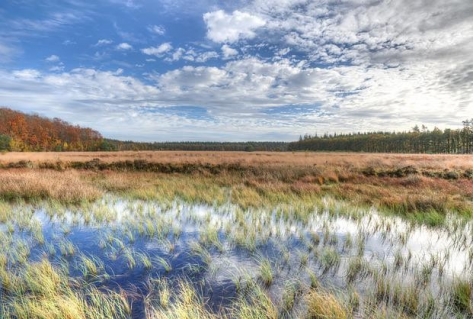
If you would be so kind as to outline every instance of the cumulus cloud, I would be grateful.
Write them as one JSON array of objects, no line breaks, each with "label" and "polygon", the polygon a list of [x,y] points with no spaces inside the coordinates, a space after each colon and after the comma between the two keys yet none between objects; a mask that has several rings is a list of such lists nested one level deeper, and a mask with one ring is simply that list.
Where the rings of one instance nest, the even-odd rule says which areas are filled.
[{"label": "cumulus cloud", "polygon": [[198,55],[196,57],[194,60],[199,63],[204,63],[211,59],[214,59],[219,57],[219,55],[217,52],[213,51],[208,51],[210,52],[205,52]]},{"label": "cumulus cloud", "polygon": [[[233,2],[229,5],[208,1],[197,15],[207,26],[207,42],[194,38],[195,42],[176,41],[176,49],[168,42],[154,46],[142,45],[141,50],[148,63],[133,76],[125,76],[139,61],[133,61],[122,70],[104,71],[82,68],[67,72],[50,64],[52,73],[30,69],[10,71],[0,69],[0,96],[4,97],[3,103],[12,107],[34,103],[35,111],[47,110],[48,116],[99,119],[101,131],[113,137],[155,140],[198,139],[264,139],[267,135],[287,140],[296,139],[299,134],[318,132],[382,130],[404,130],[421,123],[434,127],[457,127],[466,117],[472,117],[472,2],[461,0],[446,1],[438,0],[362,1],[252,0]],[[197,119],[175,110],[193,105],[208,116]],[[96,56],[104,70],[119,52],[110,49],[106,54]],[[165,27],[144,20],[149,32],[162,36]],[[0,62],[3,55],[9,55],[10,44],[0,39]],[[137,45],[140,32],[135,30],[136,34],[127,34],[123,41]],[[94,46],[110,45],[112,40],[100,39]],[[37,26],[29,21],[27,31]],[[176,131],[184,133],[177,138]]]},{"label": "cumulus cloud", "polygon": [[221,49],[223,56],[224,59],[229,59],[239,54],[237,50],[232,48],[226,44],[224,44],[221,48]]},{"label": "cumulus cloud", "polygon": [[121,43],[115,47],[117,48],[115,49],[123,51],[132,50],[133,48],[130,44],[126,43]]},{"label": "cumulus cloud", "polygon": [[169,42],[167,42],[155,47],[151,47],[145,48],[141,50],[144,54],[149,55],[153,55],[158,57],[171,50],[172,50],[173,47],[172,46]]},{"label": "cumulus cloud", "polygon": [[60,58],[56,55],[52,55],[48,57],[45,60],[48,62],[59,62],[60,60]]},{"label": "cumulus cloud", "polygon": [[236,10],[231,15],[227,14],[222,10],[217,10],[219,11],[208,12],[203,15],[203,19],[207,26],[207,37],[214,42],[223,42],[232,43],[237,41],[240,39],[253,39],[256,35],[255,30],[265,25],[265,20],[257,16],[249,14],[249,13]]},{"label": "cumulus cloud", "polygon": [[41,73],[39,71],[32,69],[24,69],[22,70],[13,71],[12,73],[13,77],[22,80],[32,80],[37,79],[41,77]]}]

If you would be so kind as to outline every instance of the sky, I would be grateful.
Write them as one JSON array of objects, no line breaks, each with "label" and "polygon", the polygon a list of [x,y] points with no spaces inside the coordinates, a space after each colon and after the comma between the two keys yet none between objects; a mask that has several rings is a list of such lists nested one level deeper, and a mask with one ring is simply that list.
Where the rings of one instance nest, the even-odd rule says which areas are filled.
[{"label": "sky", "polygon": [[473,117],[473,0],[214,0],[2,0],[0,4],[0,105],[24,112],[51,118],[58,117],[72,124],[93,128],[108,138],[139,141],[293,141],[303,134],[343,133],[375,131],[408,131],[416,125],[432,128],[461,128],[462,121]]}]

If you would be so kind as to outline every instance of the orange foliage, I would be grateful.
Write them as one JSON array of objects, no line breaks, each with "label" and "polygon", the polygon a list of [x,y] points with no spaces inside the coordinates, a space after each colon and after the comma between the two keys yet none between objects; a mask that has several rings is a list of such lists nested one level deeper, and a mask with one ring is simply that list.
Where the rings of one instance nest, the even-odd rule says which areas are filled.
[{"label": "orange foliage", "polygon": [[74,126],[62,120],[56,118],[52,120],[35,115],[29,115],[6,108],[0,108],[0,135],[5,135],[11,137],[10,148],[13,151],[87,151],[98,150],[103,138],[100,133],[89,128],[83,128],[78,126]]}]

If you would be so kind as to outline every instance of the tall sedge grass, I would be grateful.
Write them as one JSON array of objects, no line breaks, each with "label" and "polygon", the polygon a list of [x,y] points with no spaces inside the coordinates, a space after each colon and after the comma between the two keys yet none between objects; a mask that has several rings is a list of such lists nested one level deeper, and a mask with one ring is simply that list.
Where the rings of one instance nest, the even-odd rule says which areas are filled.
[{"label": "tall sedge grass", "polygon": [[40,262],[29,264],[24,271],[10,278],[16,282],[14,288],[10,290],[5,290],[4,282],[2,277],[3,292],[2,311],[5,318],[32,319],[48,318],[55,319],[65,319],[122,318],[130,318],[131,310],[127,298],[124,293],[99,290],[93,286],[85,286],[84,290],[72,289],[72,286],[82,285],[80,282],[71,282],[65,273],[55,267],[45,259]]},{"label": "tall sedge grass", "polygon": [[47,170],[2,170],[0,173],[0,198],[7,200],[14,200],[23,199],[31,201],[48,199],[52,199],[67,203],[78,203],[82,201],[98,199],[103,193],[97,187],[85,182],[80,178],[80,174],[74,171],[59,172]]},{"label": "tall sedge grass", "polygon": [[473,314],[473,285],[472,281],[465,280],[467,279],[456,278],[452,284],[451,293],[454,307],[462,313],[467,313],[471,318]]},{"label": "tall sedge grass", "polygon": [[234,303],[231,310],[231,318],[246,319],[255,319],[259,318],[270,319],[275,319],[279,318],[279,311],[268,295],[257,283],[250,281]]},{"label": "tall sedge grass", "polygon": [[[168,303],[169,295],[165,297],[167,299],[160,298],[160,302],[159,305],[149,305],[146,317],[148,319],[159,319],[163,318],[172,319],[205,319],[220,318],[207,309],[204,301],[194,289],[191,283],[184,280],[178,283],[177,291],[173,295],[174,303]],[[163,294],[163,289],[167,289],[162,284],[159,288]]]},{"label": "tall sedge grass", "polygon": [[343,304],[332,294],[327,292],[317,290],[313,290],[305,296],[305,300],[307,305],[307,314],[306,318],[311,319],[346,319],[349,317],[349,313]]}]

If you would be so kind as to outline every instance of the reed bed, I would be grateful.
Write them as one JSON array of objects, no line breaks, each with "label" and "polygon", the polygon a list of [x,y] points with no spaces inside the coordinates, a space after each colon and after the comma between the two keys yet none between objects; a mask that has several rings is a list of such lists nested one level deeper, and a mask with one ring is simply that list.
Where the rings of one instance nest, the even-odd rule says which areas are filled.
[{"label": "reed bed", "polygon": [[[393,214],[388,216],[373,203],[357,206],[340,196],[323,192],[327,188],[341,187],[341,181],[318,182],[302,175],[307,183],[317,183],[320,193],[291,190],[294,172],[276,177],[258,172],[252,175],[226,174],[206,177],[190,183],[190,175],[146,172],[58,171],[34,169],[25,173],[51,173],[54,178],[67,174],[102,194],[97,199],[88,201],[51,199],[49,193],[45,198],[19,197],[12,201],[0,201],[0,241],[4,248],[0,252],[0,317],[25,318],[355,318],[467,318],[472,317],[473,220],[449,210],[442,212],[443,222],[428,223]],[[449,194],[462,179],[454,181],[441,179]],[[432,185],[431,177],[418,176],[414,185]],[[367,196],[376,196],[371,187]]]},{"label": "reed bed", "polygon": [[203,203],[211,205],[223,205],[229,202],[245,209],[263,207],[267,208],[278,206],[294,214],[308,214],[325,196],[343,200],[357,207],[373,207],[422,223],[435,226],[443,223],[447,214],[453,212],[472,219],[472,155],[417,155],[383,154],[317,153],[160,152],[119,152],[114,153],[7,153],[0,158],[0,198],[7,200],[19,200],[36,201],[45,199],[67,203],[91,202],[110,192],[126,197],[170,203],[177,198],[192,203]]}]

